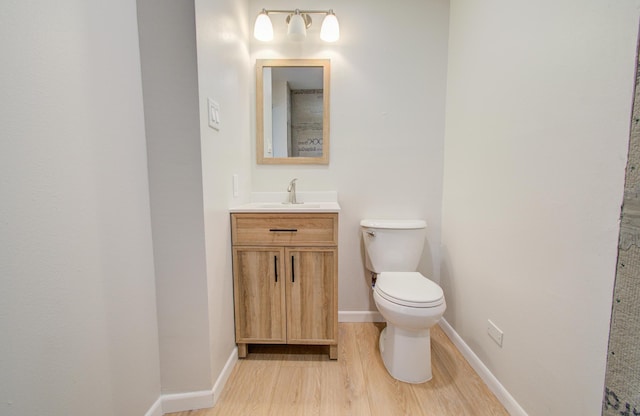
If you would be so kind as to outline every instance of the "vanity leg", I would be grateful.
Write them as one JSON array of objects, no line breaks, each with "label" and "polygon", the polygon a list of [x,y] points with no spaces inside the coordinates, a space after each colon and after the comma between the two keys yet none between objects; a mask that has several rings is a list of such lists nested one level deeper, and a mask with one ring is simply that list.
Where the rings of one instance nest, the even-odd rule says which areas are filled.
[{"label": "vanity leg", "polygon": [[329,345],[329,358],[332,360],[337,360],[338,358],[338,345]]},{"label": "vanity leg", "polygon": [[238,350],[238,357],[241,358],[246,358],[246,357],[248,353],[248,345],[244,343],[240,344],[237,344]]}]

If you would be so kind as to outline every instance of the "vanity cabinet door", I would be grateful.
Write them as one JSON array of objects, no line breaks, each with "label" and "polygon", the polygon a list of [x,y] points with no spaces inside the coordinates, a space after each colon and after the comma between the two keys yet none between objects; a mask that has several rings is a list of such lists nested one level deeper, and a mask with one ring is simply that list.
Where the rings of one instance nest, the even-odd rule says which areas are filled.
[{"label": "vanity cabinet door", "polygon": [[[235,317],[236,329],[236,340],[237,344],[252,343],[286,343],[285,274],[285,252],[284,248],[249,247],[233,248]],[[244,354],[246,355],[246,345],[243,345]]]},{"label": "vanity cabinet door", "polygon": [[286,248],[287,286],[287,337],[288,343],[301,344],[310,344],[337,343],[337,252],[336,248],[322,247],[324,248]]}]

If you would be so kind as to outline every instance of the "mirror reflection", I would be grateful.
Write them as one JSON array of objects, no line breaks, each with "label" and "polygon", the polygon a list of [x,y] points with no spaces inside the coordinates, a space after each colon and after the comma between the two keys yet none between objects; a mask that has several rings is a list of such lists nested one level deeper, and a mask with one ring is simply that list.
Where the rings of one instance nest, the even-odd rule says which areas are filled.
[{"label": "mirror reflection", "polygon": [[256,127],[258,163],[298,164],[304,163],[327,164],[329,151],[329,60],[257,60],[256,109],[257,123]]}]

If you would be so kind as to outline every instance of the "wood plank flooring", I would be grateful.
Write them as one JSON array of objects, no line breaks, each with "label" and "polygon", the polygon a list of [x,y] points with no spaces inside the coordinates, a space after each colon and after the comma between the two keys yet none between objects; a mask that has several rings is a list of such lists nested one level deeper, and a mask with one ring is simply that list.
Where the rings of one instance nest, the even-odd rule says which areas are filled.
[{"label": "wood plank flooring", "polygon": [[250,346],[248,358],[239,360],[234,369],[215,408],[172,413],[171,416],[338,416],[444,416],[451,415],[496,416],[508,413],[437,325],[431,330],[433,380],[426,383],[415,385],[400,382],[392,378],[387,372],[378,351],[378,337],[385,323],[339,323],[339,360],[329,360],[327,347],[307,346]]}]

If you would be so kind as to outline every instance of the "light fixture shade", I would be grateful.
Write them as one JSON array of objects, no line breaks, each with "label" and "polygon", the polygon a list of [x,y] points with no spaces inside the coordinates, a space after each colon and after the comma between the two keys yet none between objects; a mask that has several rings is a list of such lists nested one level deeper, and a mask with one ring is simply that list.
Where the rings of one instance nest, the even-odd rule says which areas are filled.
[{"label": "light fixture shade", "polygon": [[288,26],[288,34],[289,38],[296,41],[300,41],[306,39],[306,23],[302,15],[296,9],[296,13],[290,16],[290,20]]},{"label": "light fixture shade", "polygon": [[273,26],[271,21],[265,9],[257,16],[254,26],[254,37],[261,41],[271,41],[273,38]]},{"label": "light fixture shade", "polygon": [[321,28],[320,38],[324,41],[329,42],[333,42],[337,41],[340,37],[340,33],[339,24],[337,18],[331,9],[330,11],[323,20]]}]

